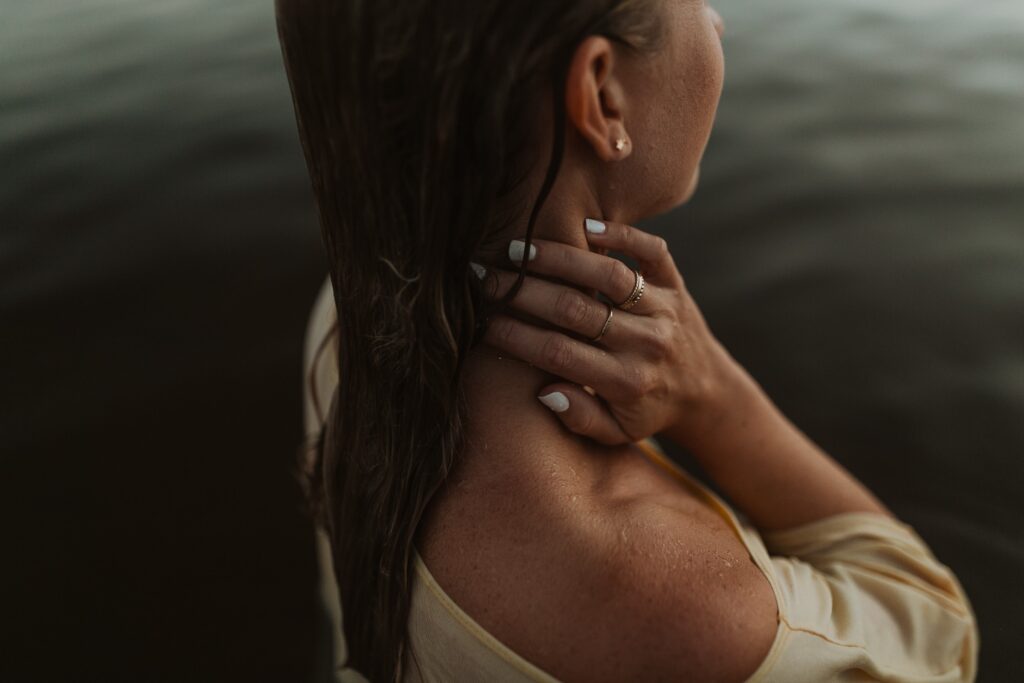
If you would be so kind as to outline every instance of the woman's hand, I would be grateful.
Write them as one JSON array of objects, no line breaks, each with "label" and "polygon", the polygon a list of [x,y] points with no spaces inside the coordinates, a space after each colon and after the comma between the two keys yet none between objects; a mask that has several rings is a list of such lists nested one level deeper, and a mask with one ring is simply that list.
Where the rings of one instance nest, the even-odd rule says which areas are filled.
[{"label": "woman's hand", "polygon": [[[603,223],[588,220],[587,241],[602,254],[557,242],[535,239],[528,271],[561,280],[570,286],[527,275],[511,307],[554,325],[556,329],[544,329],[507,315],[494,315],[484,339],[490,345],[568,381],[548,385],[538,394],[570,430],[610,446],[636,441],[665,430],[685,447],[716,421],[728,381],[735,376],[738,365],[712,334],[688,291],[663,239],[627,225],[605,221],[605,232],[591,232]],[[580,291],[597,290],[616,303],[623,303],[633,291],[636,279],[633,271],[619,260],[603,255],[610,249],[634,257],[646,282],[642,297],[628,312],[615,308],[607,332],[596,342],[587,341],[598,335],[605,324],[610,305]],[[516,272],[487,269],[488,294],[495,299],[504,295],[516,280]],[[522,254],[522,241],[512,241],[509,256]]]}]

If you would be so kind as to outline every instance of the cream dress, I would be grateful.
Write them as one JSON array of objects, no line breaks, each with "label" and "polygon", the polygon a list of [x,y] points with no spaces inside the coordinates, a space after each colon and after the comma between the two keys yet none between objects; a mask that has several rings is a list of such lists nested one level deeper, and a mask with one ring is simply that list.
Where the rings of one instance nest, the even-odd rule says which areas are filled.
[{"label": "cream dress", "polygon": [[[729,524],[769,582],[777,600],[780,619],[771,650],[747,683],[806,683],[870,681],[901,683],[949,683],[975,681],[980,638],[972,607],[954,572],[939,561],[911,526],[874,513],[843,513],[783,531],[759,532],[736,510],[666,457],[652,438],[638,443],[647,456],[696,493]],[[558,683],[555,678],[514,652],[480,626],[446,594],[417,552],[408,631],[416,664],[410,666],[404,680],[444,683],[467,681]],[[321,290],[308,325],[305,350],[304,411],[307,435],[317,435],[338,379],[336,344],[332,331],[336,317],[329,279]],[[321,571],[320,595],[332,621],[337,681],[348,683],[366,680],[346,666],[347,651],[341,629],[341,611],[326,534],[317,529],[317,549]]]}]

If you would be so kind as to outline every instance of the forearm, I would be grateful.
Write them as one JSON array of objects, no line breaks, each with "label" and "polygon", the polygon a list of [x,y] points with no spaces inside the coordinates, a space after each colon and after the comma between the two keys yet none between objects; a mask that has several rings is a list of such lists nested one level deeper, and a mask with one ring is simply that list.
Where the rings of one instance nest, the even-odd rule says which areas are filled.
[{"label": "forearm", "polygon": [[678,428],[666,430],[663,434],[688,450],[733,504],[747,516],[755,527],[764,530],[784,529],[843,512],[877,512],[895,517],[863,484],[815,444],[784,416],[749,373],[734,361],[716,407],[705,428],[696,433]]}]

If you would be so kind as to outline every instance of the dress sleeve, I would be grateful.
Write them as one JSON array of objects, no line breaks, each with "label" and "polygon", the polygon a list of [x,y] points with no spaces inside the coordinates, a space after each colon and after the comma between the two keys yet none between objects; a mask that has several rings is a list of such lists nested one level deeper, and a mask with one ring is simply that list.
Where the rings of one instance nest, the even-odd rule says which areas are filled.
[{"label": "dress sleeve", "polygon": [[840,514],[788,529],[761,532],[775,579],[780,614],[796,651],[789,653],[794,680],[859,680],[917,683],[952,683],[975,680],[980,639],[972,607],[955,574],[938,560],[913,527],[881,513],[856,512]]}]

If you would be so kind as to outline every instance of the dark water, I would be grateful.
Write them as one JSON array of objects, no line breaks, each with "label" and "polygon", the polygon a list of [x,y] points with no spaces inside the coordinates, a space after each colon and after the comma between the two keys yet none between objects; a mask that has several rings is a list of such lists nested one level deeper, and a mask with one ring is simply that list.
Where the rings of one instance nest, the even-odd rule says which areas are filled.
[{"label": "dark water", "polygon": [[[310,670],[316,635],[312,543],[289,471],[299,436],[301,342],[306,314],[325,269],[268,2],[6,0],[0,30],[0,471],[3,551],[1,680],[302,680]],[[788,416],[912,524],[961,578],[980,618],[982,682],[1021,680],[1024,597],[1024,347],[1024,6],[1017,1],[718,0],[727,24],[727,85],[697,196],[689,206],[647,224],[668,238],[682,272],[716,334],[763,385]]]}]

